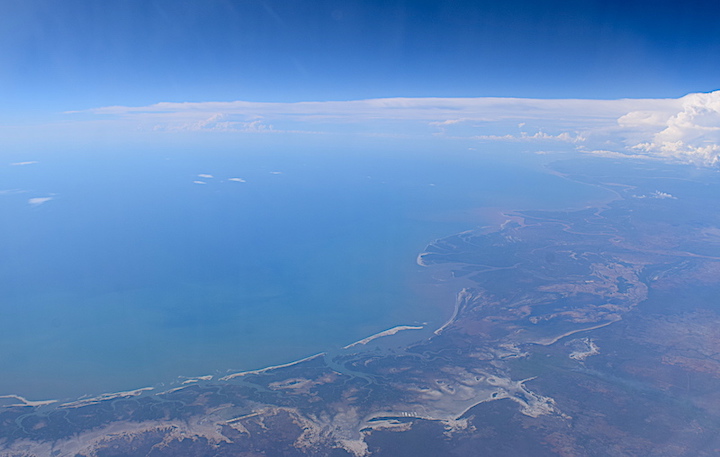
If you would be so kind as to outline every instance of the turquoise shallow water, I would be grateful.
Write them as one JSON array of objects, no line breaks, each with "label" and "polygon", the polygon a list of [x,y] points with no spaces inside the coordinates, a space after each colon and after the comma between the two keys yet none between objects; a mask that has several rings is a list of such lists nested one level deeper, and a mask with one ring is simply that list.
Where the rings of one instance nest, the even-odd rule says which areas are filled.
[{"label": "turquoise shallow water", "polygon": [[[19,190],[0,194],[2,254],[0,262],[0,393],[18,393],[34,398],[67,397],[138,388],[192,376],[258,368],[289,361],[352,342],[395,325],[441,324],[451,312],[452,303],[441,303],[418,292],[418,285],[427,279],[424,270],[415,264],[416,255],[433,239],[488,223],[481,208],[562,208],[605,196],[596,190],[542,172],[535,157],[511,156],[501,159],[466,152],[426,151],[410,153],[347,151],[278,151],[244,152],[215,150],[166,153],[148,151],[39,156],[38,164],[2,168],[3,188]],[[27,203],[33,197],[53,197],[36,207]]]}]

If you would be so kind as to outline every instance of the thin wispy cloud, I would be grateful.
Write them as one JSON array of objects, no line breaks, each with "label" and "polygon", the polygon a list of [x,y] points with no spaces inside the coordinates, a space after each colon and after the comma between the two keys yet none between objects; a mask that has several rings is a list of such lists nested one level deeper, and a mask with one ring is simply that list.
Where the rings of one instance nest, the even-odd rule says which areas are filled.
[{"label": "thin wispy cloud", "polygon": [[23,162],[17,162],[9,164],[12,166],[23,166],[35,164],[40,163],[37,161],[25,161]]},{"label": "thin wispy cloud", "polygon": [[526,132],[522,132],[518,135],[507,134],[502,136],[498,135],[480,135],[473,137],[474,139],[496,141],[531,142],[539,140],[548,141],[557,141],[571,143],[578,143],[584,141],[584,137],[579,135],[575,135],[565,132],[555,135],[551,135],[541,131],[539,131],[531,135]]},{"label": "thin wispy cloud", "polygon": [[[231,114],[225,113],[215,113],[206,118],[195,120],[186,120],[187,116],[180,112],[172,114],[172,119],[167,120],[157,119],[161,122],[156,124],[151,128],[157,131],[175,131],[198,132],[204,131],[227,132],[269,132],[273,131],[273,126],[265,123],[261,120],[257,119],[250,121],[243,121],[235,120]],[[152,119],[152,117],[147,117],[147,119]]]},{"label": "thin wispy cloud", "polygon": [[28,199],[28,204],[32,206],[39,206],[53,199],[53,197],[34,197],[36,198],[32,198]]},{"label": "thin wispy cloud", "polygon": [[272,103],[236,101],[232,102],[162,103],[140,107],[113,106],[92,109],[85,112],[100,115],[110,115],[142,121],[184,122],[183,126],[196,125],[201,128],[212,124],[225,127],[227,122],[240,121],[252,123],[262,119],[276,119],[314,121],[352,122],[378,120],[406,120],[425,121],[434,125],[449,125],[467,121],[482,122],[515,119],[515,124],[531,119],[540,120],[550,118],[581,124],[593,119],[613,121],[634,109],[652,109],[667,103],[663,100],[551,100],[490,97],[486,98],[393,98],[347,101]]},{"label": "thin wispy cloud", "polygon": [[446,119],[448,120],[431,122],[428,124],[436,126],[441,127],[449,125],[457,124],[461,122],[466,121],[466,119]]},{"label": "thin wispy cloud", "polygon": [[12,195],[21,193],[25,193],[28,191],[21,189],[3,189],[5,190],[0,190],[0,195]]}]

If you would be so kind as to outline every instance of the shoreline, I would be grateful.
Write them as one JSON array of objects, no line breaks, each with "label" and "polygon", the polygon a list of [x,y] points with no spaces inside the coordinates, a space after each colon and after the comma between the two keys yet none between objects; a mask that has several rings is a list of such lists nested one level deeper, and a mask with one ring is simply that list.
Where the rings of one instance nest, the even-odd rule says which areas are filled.
[{"label": "shoreline", "polygon": [[111,393],[106,393],[98,396],[85,399],[81,399],[71,402],[60,404],[57,408],[76,408],[93,404],[96,404],[101,402],[118,398],[123,398],[139,396],[143,395],[144,392],[155,390],[155,387],[145,387],[142,388],[126,391]]},{"label": "shoreline", "polygon": [[386,330],[375,334],[355,342],[343,347],[342,349],[349,349],[356,346],[361,345],[365,345],[376,339],[397,334],[398,332],[408,330],[421,330],[425,328],[425,326],[417,326],[399,325]]},{"label": "shoreline", "polygon": [[265,367],[260,369],[246,371],[234,373],[220,378],[218,379],[222,381],[227,381],[238,377],[242,377],[247,375],[258,374],[268,371],[276,369],[288,367],[323,356],[327,353],[325,352],[322,352],[294,361],[283,364]]},{"label": "shoreline", "polygon": [[[178,377],[185,380],[175,387],[166,386],[162,383],[156,386],[118,392],[105,393],[89,398],[81,397],[55,406],[59,408],[73,408],[124,397],[141,396],[151,391],[160,394],[202,382],[209,382],[216,378],[212,375],[195,377]],[[575,211],[592,207],[602,208],[612,201],[624,198],[618,191],[599,184],[589,183],[574,179],[569,175],[552,169],[552,163],[563,162],[563,158],[541,165],[543,172],[576,184],[603,190],[612,194],[605,198],[599,197],[578,205],[570,205],[559,211]],[[492,221],[491,225],[478,226],[471,229],[449,234],[426,243],[426,247],[449,236],[476,231],[494,231],[502,229],[507,222],[522,220],[522,210],[511,210],[494,207],[480,207],[475,210],[485,218]],[[290,362],[216,377],[218,381],[227,381],[249,375],[265,373],[272,370],[289,367],[327,355],[328,350]],[[398,325],[342,347],[343,350],[368,344],[376,339],[393,335],[406,330],[422,330],[427,326]],[[9,407],[42,407],[56,404],[63,400],[44,400],[34,401],[17,394],[0,395],[0,399],[15,399],[23,403],[0,405],[0,408]],[[432,336],[441,334],[443,330],[453,323],[460,311],[463,299],[467,299],[467,288],[463,288],[454,294],[456,298],[452,315],[445,323],[432,332]],[[611,321],[591,328],[576,330],[560,336],[549,342],[539,343],[545,345],[550,345],[572,334],[591,330],[609,325],[616,321]],[[423,256],[431,253],[424,250],[416,255],[416,265],[426,268],[433,266],[424,262]],[[558,211],[558,209],[539,208],[531,211]]]},{"label": "shoreline", "polygon": [[444,329],[453,323],[456,319],[459,313],[461,308],[461,304],[471,298],[472,294],[468,290],[467,288],[462,288],[456,295],[455,305],[453,313],[449,319],[439,328],[432,333],[435,335],[440,335]]},{"label": "shoreline", "polygon": [[36,401],[28,400],[24,397],[19,395],[11,394],[7,395],[0,395],[0,399],[13,399],[13,398],[22,402],[22,404],[15,404],[5,405],[2,407],[25,407],[23,406],[38,407],[45,406],[59,402],[56,400],[46,400]]}]

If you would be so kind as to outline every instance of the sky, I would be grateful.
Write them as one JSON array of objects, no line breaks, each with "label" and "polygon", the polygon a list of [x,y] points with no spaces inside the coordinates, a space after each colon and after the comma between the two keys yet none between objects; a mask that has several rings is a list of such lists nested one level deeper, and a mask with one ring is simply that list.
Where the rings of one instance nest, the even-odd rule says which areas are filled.
[{"label": "sky", "polygon": [[322,137],[347,142],[347,135],[405,140],[463,140],[468,148],[484,142],[527,143],[536,153],[559,150],[620,156],[661,158],[714,166],[720,163],[720,91],[720,4],[715,0],[670,1],[662,0],[509,0],[501,1],[375,0],[7,0],[0,3],[0,151],[10,154],[6,163],[33,161],[32,151],[60,145],[116,144],[133,138],[144,145],[195,138],[196,144],[206,144],[211,137],[227,144],[260,139],[307,143]]},{"label": "sky", "polygon": [[6,0],[0,3],[0,117],[9,118],[117,105],[140,106],[161,102],[253,101],[282,102],[349,100],[395,97],[497,97],[602,99],[679,97],[691,92],[708,92],[719,88],[720,62],[720,4],[716,1],[616,0],[493,0],[324,0]]}]

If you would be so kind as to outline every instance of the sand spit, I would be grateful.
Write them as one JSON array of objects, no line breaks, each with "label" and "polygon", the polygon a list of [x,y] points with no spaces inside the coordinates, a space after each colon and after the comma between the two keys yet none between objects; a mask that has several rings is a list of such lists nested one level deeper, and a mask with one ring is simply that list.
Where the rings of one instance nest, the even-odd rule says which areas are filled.
[{"label": "sand spit", "polygon": [[434,332],[435,335],[439,335],[450,325],[455,321],[460,311],[467,303],[469,301],[473,299],[473,295],[468,288],[464,288],[457,294],[456,301],[454,311],[452,315],[449,320]]},{"label": "sand spit", "polygon": [[213,375],[208,375],[204,376],[197,377],[191,378],[189,378],[183,381],[182,384],[187,384],[196,383],[202,381],[209,381],[213,379]]},{"label": "sand spit", "polygon": [[284,364],[266,367],[261,369],[242,372],[231,374],[224,377],[220,378],[221,381],[227,381],[239,377],[250,375],[263,373],[269,371],[276,369],[288,367],[307,361],[323,356],[327,353],[322,352],[296,361],[295,361]]},{"label": "sand spit", "polygon": [[139,396],[143,394],[143,392],[155,390],[155,387],[147,387],[129,391],[103,394],[99,396],[62,404],[58,406],[61,408],[76,408],[109,400],[120,398]]},{"label": "sand spit", "polygon": [[22,396],[16,395],[1,395],[0,399],[6,398],[19,400],[21,403],[12,404],[4,406],[8,407],[27,406],[33,407],[37,407],[49,405],[57,402],[57,400],[34,401],[28,400]]},{"label": "sand spit", "polygon": [[401,331],[408,330],[420,330],[424,328],[424,326],[411,326],[404,325],[400,326],[397,326],[378,333],[353,343],[342,348],[347,349],[360,345],[365,345],[374,340],[378,338],[394,335]]},{"label": "sand spit", "polygon": [[598,329],[612,324],[623,319],[619,317],[614,318],[595,326],[573,330],[555,337],[550,338],[546,338],[534,341],[531,341],[531,343],[537,344],[545,346],[549,346],[553,344],[562,339],[577,333],[589,331]]},{"label": "sand spit", "polygon": [[424,256],[430,253],[428,252],[423,252],[417,255],[416,261],[417,265],[425,267],[427,267],[429,266],[423,259]]}]

